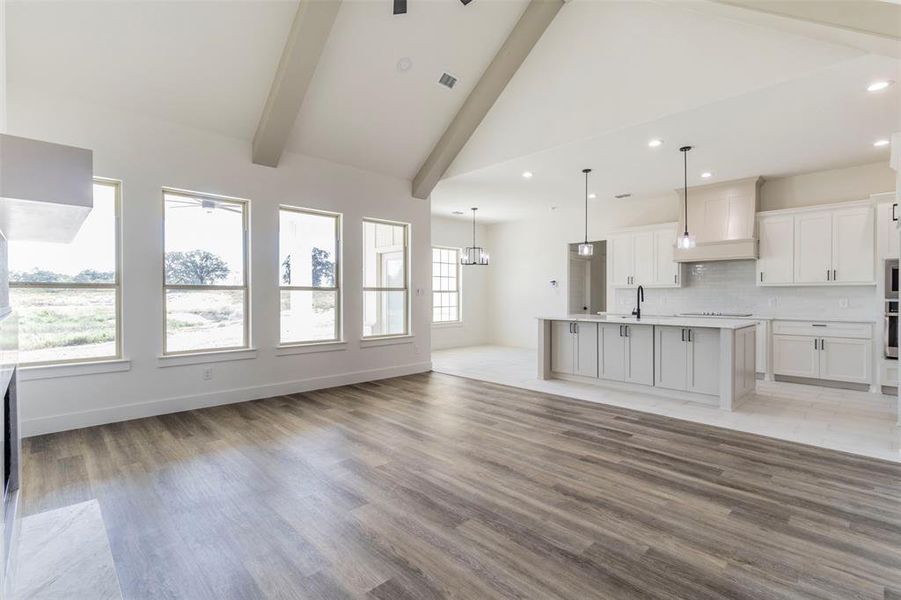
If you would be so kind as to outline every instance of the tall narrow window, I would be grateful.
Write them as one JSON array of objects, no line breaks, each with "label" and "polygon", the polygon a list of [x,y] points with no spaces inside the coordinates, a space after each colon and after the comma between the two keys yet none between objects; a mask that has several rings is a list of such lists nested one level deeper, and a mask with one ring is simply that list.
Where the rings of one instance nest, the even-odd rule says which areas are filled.
[{"label": "tall narrow window", "polygon": [[247,201],[172,190],[164,190],[164,304],[166,326],[164,354],[212,351],[247,348],[249,339],[247,250],[248,244]]},{"label": "tall narrow window", "polygon": [[119,247],[120,186],[115,181],[96,179],[93,188],[93,208],[72,242],[66,244],[34,241],[10,241],[9,249],[10,304],[17,309],[19,319],[19,361],[26,365],[108,360],[121,357]]},{"label": "tall narrow window", "polygon": [[409,264],[408,249],[409,224],[368,219],[364,219],[363,226],[364,265],[363,296],[364,317],[363,322],[363,337],[378,337],[404,335],[409,333],[408,320],[409,300],[408,277]]},{"label": "tall narrow window", "polygon": [[460,249],[433,247],[432,254],[433,323],[452,323],[461,321],[460,308]]},{"label": "tall narrow window", "polygon": [[280,313],[280,344],[296,344],[335,341],[340,339],[340,315],[341,311],[340,280],[340,215],[336,214],[282,206],[280,210],[279,243]]}]

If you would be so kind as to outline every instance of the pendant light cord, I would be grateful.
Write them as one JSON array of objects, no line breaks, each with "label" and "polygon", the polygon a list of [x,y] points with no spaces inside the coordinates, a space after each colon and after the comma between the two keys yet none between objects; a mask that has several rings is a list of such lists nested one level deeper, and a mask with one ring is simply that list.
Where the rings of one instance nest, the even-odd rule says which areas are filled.
[{"label": "pendant light cord", "polygon": [[683,152],[684,164],[684,183],[683,192],[684,214],[684,237],[689,236],[687,224],[687,190],[687,152],[693,148],[690,146],[685,146],[679,149]]},{"label": "pendant light cord", "polygon": [[585,231],[585,243],[588,244],[587,235],[588,208],[588,170],[585,173],[585,221],[584,225]]},{"label": "pendant light cord", "polygon": [[472,233],[473,231],[472,240],[472,246],[474,247],[476,246],[475,242],[476,236],[476,226],[475,222],[476,208],[472,208],[472,213],[473,217],[472,224]]}]

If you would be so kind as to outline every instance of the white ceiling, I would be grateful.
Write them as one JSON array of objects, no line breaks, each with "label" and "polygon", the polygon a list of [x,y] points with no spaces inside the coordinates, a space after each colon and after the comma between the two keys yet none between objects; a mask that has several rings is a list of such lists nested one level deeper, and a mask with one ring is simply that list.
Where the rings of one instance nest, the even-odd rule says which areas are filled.
[{"label": "white ceiling", "polygon": [[[515,24],[527,4],[526,0],[477,0],[465,6],[457,0],[408,0],[408,14],[400,16],[391,15],[391,0],[352,2],[345,0],[342,4],[289,141],[290,149],[374,171],[412,179]],[[439,77],[445,70],[459,79],[452,91],[438,84]],[[402,56],[412,60],[412,69],[402,73],[395,67]]]},{"label": "white ceiling", "polygon": [[[687,143],[697,147],[690,155],[690,183],[698,184],[701,170],[715,171],[713,181],[758,175],[775,176],[888,159],[887,149],[875,150],[871,142],[901,128],[901,96],[897,85],[882,94],[867,94],[863,89],[875,78],[901,79],[900,61],[868,55],[860,51],[696,13],[673,4],[573,1],[561,11],[431,196],[434,213],[445,215],[477,205],[484,221],[512,220],[544,214],[549,206],[583,202],[582,167],[594,168],[592,187],[600,202],[626,191],[637,197],[663,194],[681,185],[681,157],[677,147]],[[653,151],[646,146],[650,138],[664,138],[665,145]],[[525,170],[535,173],[530,181],[520,177]]]},{"label": "white ceiling", "polygon": [[252,138],[297,7],[296,1],[90,1],[7,0],[8,76],[11,86],[22,86],[103,104],[241,138]]}]

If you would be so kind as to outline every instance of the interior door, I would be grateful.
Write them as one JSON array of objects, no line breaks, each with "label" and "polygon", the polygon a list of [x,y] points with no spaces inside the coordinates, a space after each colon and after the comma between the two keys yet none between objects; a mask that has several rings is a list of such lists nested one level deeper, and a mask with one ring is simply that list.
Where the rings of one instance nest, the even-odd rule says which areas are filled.
[{"label": "interior door", "polygon": [[655,363],[654,375],[655,379],[655,386],[663,388],[683,391],[687,389],[687,362],[688,352],[687,329],[682,327],[656,326]]},{"label": "interior door", "polygon": [[873,206],[861,206],[833,211],[832,217],[832,248],[833,280],[842,283],[867,283],[875,281],[875,218]]},{"label": "interior door", "polygon": [[572,332],[572,323],[568,321],[553,321],[551,327],[551,371],[563,374],[573,374],[575,370],[575,352],[574,335]]},{"label": "interior door", "polygon": [[759,239],[759,257],[757,261],[757,281],[759,285],[792,283],[794,279],[794,217],[790,215],[777,215],[760,218],[758,223]]},{"label": "interior door", "polygon": [[867,339],[821,338],[820,343],[820,378],[829,380],[860,383],[870,383],[870,373],[871,341]]},{"label": "interior door", "polygon": [[645,385],[653,385],[654,377],[654,347],[653,326],[647,325],[627,325],[625,343],[626,348],[625,357],[626,367],[625,382],[638,383]]},{"label": "interior door", "polygon": [[811,378],[819,378],[819,339],[811,336],[772,335],[773,361],[773,374]]},{"label": "interior door", "polygon": [[795,283],[824,283],[831,280],[832,232],[832,215],[828,212],[812,212],[799,214],[794,217],[795,234],[794,239],[794,257]]},{"label": "interior door", "polygon": [[688,383],[687,390],[696,393],[714,395],[719,395],[720,361],[720,330],[712,328],[690,328],[689,333]]},{"label": "interior door", "polygon": [[576,324],[576,374],[587,377],[598,378],[598,329],[596,323],[577,322]]},{"label": "interior door", "polygon": [[654,237],[654,231],[634,233],[633,249],[634,257],[634,278],[632,283],[636,285],[653,285],[655,281],[656,258],[655,254]]},{"label": "interior door", "polygon": [[658,285],[669,285],[671,286],[679,284],[679,264],[674,261],[674,248],[676,240],[675,230],[670,228],[654,231],[654,252],[656,264],[655,269],[655,283]]},{"label": "interior door", "polygon": [[586,314],[590,312],[590,270],[591,264],[589,260],[578,256],[571,253],[569,260],[568,293],[569,297],[569,314],[577,314],[582,313]]},{"label": "interior door", "polygon": [[625,378],[625,339],[621,334],[625,325],[607,324],[598,323],[599,347],[599,370],[598,377],[622,382]]},{"label": "interior door", "polygon": [[620,286],[628,286],[633,275],[633,237],[630,235],[612,236],[608,241],[607,247],[608,257],[608,267],[609,275],[608,280],[611,285]]}]

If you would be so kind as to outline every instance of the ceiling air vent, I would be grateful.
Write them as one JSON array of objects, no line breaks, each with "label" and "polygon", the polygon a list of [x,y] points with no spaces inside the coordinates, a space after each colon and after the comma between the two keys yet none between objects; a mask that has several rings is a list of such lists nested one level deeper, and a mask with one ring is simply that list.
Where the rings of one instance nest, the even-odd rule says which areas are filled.
[{"label": "ceiling air vent", "polygon": [[457,82],[457,78],[446,72],[444,72],[441,76],[439,80],[439,84],[451,89],[454,87]]},{"label": "ceiling air vent", "polygon": [[622,194],[618,194],[614,196],[614,198],[619,199],[623,199],[631,197],[633,195],[630,193],[624,193]]}]

